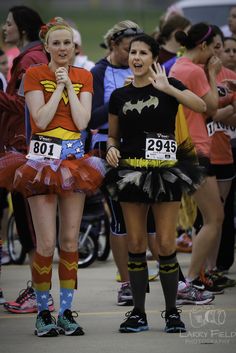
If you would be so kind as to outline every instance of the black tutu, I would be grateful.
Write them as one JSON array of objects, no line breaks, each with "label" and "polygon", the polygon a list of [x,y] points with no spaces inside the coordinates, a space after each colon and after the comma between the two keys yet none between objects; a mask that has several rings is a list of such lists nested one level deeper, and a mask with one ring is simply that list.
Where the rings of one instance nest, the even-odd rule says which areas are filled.
[{"label": "black tutu", "polygon": [[129,166],[127,160],[120,160],[119,166],[116,168],[109,168],[103,181],[102,188],[103,192],[107,194],[113,199],[122,202],[135,202],[150,203],[163,202],[180,201],[183,193],[192,194],[194,193],[203,181],[205,176],[205,169],[197,164],[196,155],[191,148],[190,150],[181,147],[177,155],[178,161],[171,163],[163,163],[165,166],[153,167],[137,167]]}]

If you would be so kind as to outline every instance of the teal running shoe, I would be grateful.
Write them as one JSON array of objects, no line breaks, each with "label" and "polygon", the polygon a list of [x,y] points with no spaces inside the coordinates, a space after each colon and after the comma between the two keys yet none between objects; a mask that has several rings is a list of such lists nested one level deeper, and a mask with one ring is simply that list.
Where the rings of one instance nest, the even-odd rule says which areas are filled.
[{"label": "teal running shoe", "polygon": [[84,335],[84,332],[82,328],[75,320],[76,319],[73,318],[78,317],[78,313],[72,311],[68,309],[66,309],[63,314],[58,316],[57,325],[60,334],[64,334],[68,336],[79,336]]},{"label": "teal running shoe", "polygon": [[36,322],[35,335],[37,335],[39,337],[54,337],[59,335],[59,333],[58,329],[56,325],[56,321],[54,317],[52,317],[49,310],[43,310],[37,315]]}]

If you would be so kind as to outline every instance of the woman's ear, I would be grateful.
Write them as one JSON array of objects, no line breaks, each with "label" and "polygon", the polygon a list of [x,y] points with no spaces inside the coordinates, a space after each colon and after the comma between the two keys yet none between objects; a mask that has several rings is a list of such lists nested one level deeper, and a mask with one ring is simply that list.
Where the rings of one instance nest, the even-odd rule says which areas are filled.
[{"label": "woman's ear", "polygon": [[24,30],[22,30],[20,34],[21,38],[24,39],[28,39],[27,36],[28,38],[26,31]]},{"label": "woman's ear", "polygon": [[205,50],[207,46],[207,43],[205,41],[200,44],[202,50]]}]

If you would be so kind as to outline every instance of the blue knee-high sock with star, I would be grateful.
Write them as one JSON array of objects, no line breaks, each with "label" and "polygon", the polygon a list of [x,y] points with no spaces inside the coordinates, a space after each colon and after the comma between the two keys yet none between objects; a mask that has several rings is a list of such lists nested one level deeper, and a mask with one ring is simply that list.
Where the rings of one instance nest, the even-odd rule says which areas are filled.
[{"label": "blue knee-high sock with star", "polygon": [[66,309],[71,309],[72,301],[73,299],[74,289],[60,288],[60,304],[59,315],[62,315]]},{"label": "blue knee-high sock with star", "polygon": [[49,291],[44,291],[36,290],[35,288],[36,300],[37,300],[38,312],[40,312],[44,310],[48,310],[48,303],[49,295]]}]

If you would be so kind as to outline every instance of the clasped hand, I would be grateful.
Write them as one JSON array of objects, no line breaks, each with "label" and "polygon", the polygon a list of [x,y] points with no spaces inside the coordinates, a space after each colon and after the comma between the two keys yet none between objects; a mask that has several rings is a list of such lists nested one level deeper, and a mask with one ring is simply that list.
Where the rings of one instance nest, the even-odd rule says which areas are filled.
[{"label": "clasped hand", "polygon": [[59,67],[55,72],[56,80],[57,84],[63,84],[65,86],[69,86],[67,85],[71,84],[71,82],[70,78],[69,78],[67,69],[64,67]]}]

